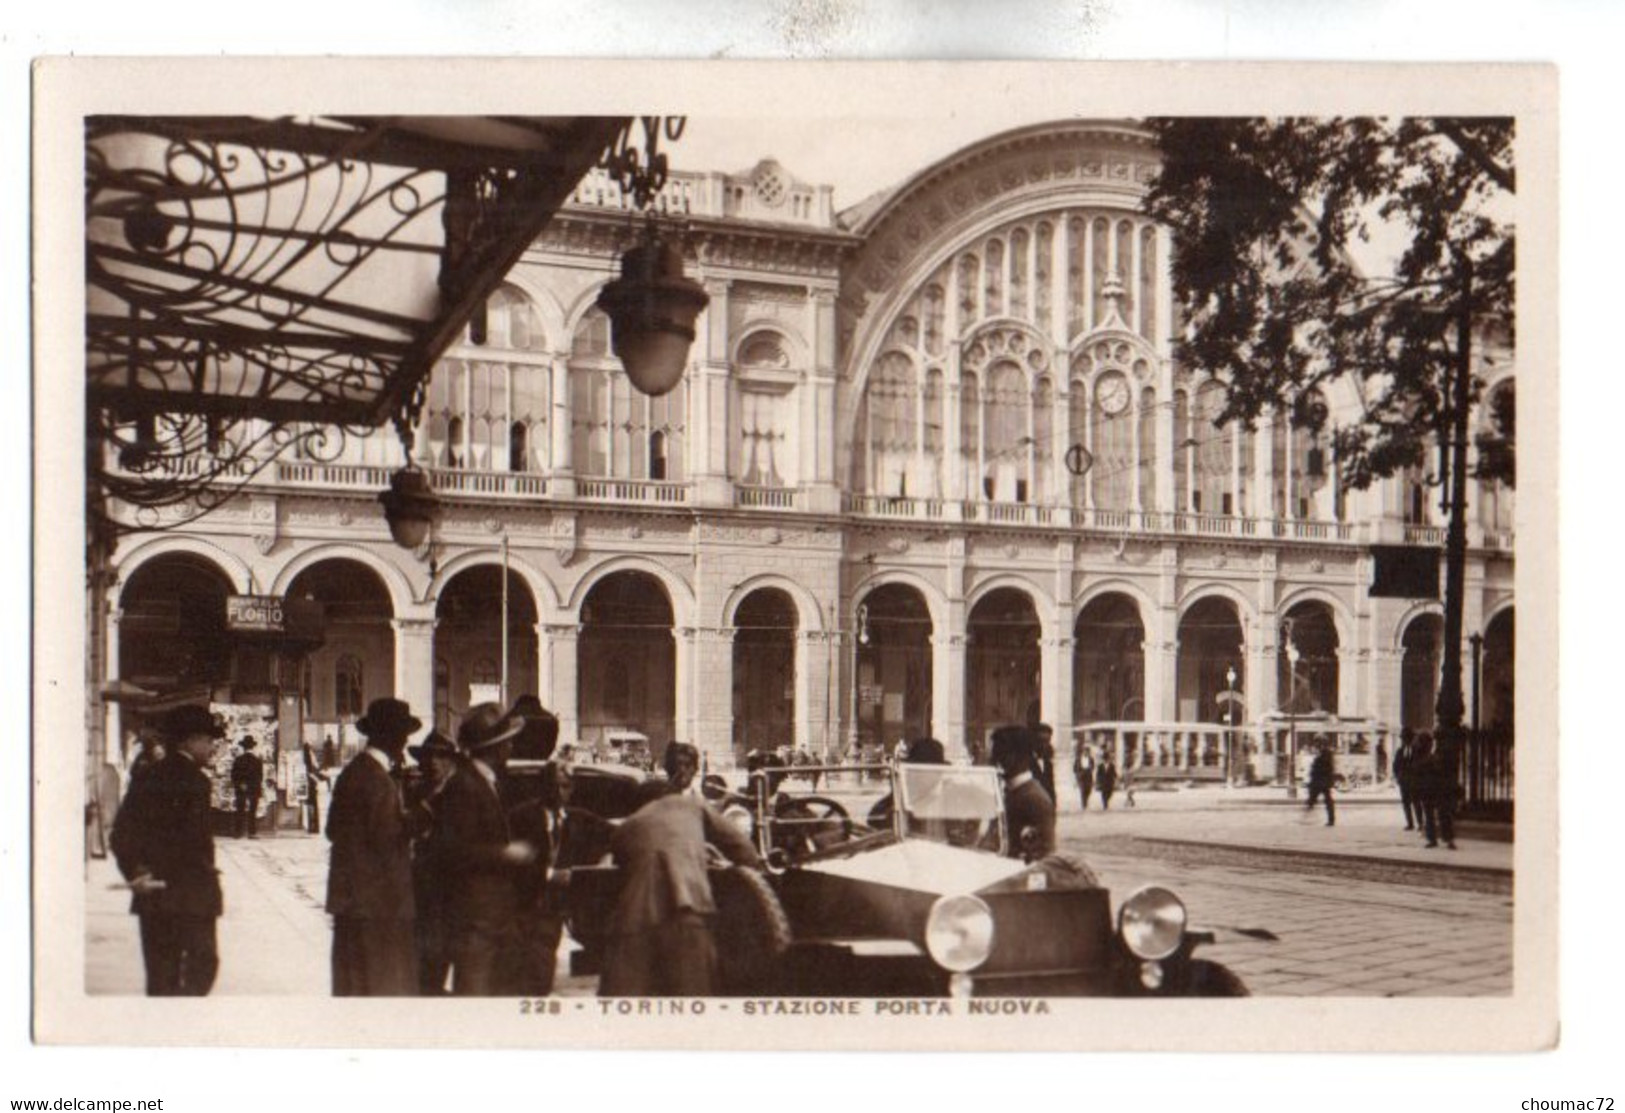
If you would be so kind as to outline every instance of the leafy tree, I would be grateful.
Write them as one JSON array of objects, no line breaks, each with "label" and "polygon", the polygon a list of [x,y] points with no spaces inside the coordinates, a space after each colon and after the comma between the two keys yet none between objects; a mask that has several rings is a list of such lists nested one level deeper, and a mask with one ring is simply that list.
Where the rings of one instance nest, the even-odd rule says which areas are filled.
[{"label": "leafy tree", "polygon": [[[1515,278],[1513,120],[1502,118],[1163,118],[1150,121],[1165,160],[1148,198],[1149,213],[1170,226],[1176,248],[1171,277],[1185,326],[1178,358],[1217,374],[1229,387],[1220,420],[1253,425],[1268,407],[1286,411],[1297,425],[1319,429],[1329,418],[1314,389],[1337,378],[1353,379],[1363,403],[1359,419],[1333,431],[1344,487],[1363,488],[1436,453],[1452,521],[1446,544],[1446,664],[1438,711],[1442,730],[1460,729],[1461,709],[1459,658],[1464,565],[1467,415],[1483,386],[1472,374],[1475,346],[1490,336],[1512,343]],[[1512,481],[1511,394],[1495,415],[1495,432],[1480,441],[1479,474]],[[1366,274],[1356,263],[1351,250],[1364,243],[1394,252],[1391,273]]]}]

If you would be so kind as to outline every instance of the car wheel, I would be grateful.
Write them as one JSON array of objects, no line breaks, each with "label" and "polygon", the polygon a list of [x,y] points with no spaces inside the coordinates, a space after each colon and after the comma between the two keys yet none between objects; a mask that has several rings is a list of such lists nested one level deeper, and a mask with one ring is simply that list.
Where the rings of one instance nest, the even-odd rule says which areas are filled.
[{"label": "car wheel", "polygon": [[790,924],[781,904],[766,878],[758,871],[742,867],[711,871],[711,882],[717,910],[715,931],[718,956],[718,982],[721,995],[741,995],[765,991],[778,963],[792,941]]},{"label": "car wheel", "polygon": [[1189,979],[1189,996],[1214,998],[1250,996],[1250,992],[1239,976],[1221,963],[1197,959],[1190,964]]}]

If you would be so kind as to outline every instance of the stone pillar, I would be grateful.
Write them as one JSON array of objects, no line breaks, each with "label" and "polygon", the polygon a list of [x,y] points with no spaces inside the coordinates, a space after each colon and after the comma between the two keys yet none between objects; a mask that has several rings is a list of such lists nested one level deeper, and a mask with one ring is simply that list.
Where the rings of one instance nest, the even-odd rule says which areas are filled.
[{"label": "stone pillar", "polygon": [[818,727],[823,722],[825,689],[824,678],[827,671],[824,641],[819,631],[800,630],[795,637],[794,688],[794,745],[806,748],[815,754],[822,754],[823,739]]},{"label": "stone pillar", "polygon": [[549,494],[555,497],[573,497],[575,490],[573,470],[573,411],[569,370],[566,356],[560,355],[554,358],[551,369],[550,458]]},{"label": "stone pillar", "polygon": [[581,729],[579,709],[578,675],[580,626],[573,623],[541,623],[539,648],[544,666],[539,663],[539,685],[546,694],[543,698],[546,705],[560,719],[560,744],[579,742]]},{"label": "stone pillar", "polygon": [[424,724],[411,741],[420,741],[434,725],[434,633],[436,622],[431,609],[429,613],[409,615],[392,619],[395,652],[394,695],[409,704],[413,712]]},{"label": "stone pillar", "polygon": [[[1068,633],[1053,639],[1054,703],[1046,706],[1044,721],[1053,727],[1057,752],[1071,753],[1074,741],[1074,663],[1077,641]],[[1051,656],[1046,652],[1046,673],[1051,667]],[[1046,681],[1046,691],[1050,687]]]},{"label": "stone pillar", "polygon": [[969,754],[969,741],[965,734],[966,641],[962,630],[935,633],[932,640],[933,694],[933,732],[944,744],[951,760],[965,760]]},{"label": "stone pillar", "polygon": [[[102,701],[105,713],[103,751],[97,759],[101,762],[113,762],[122,766],[125,758],[122,707],[120,701],[108,699]],[[103,641],[103,680],[111,682],[120,678],[120,625],[123,613],[119,607],[110,605],[106,611]]]}]

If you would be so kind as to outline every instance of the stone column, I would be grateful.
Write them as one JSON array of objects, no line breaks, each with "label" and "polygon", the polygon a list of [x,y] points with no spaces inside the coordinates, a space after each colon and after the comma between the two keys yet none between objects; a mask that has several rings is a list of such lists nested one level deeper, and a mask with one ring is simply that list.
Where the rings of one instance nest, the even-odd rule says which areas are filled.
[{"label": "stone column", "polygon": [[581,729],[579,707],[578,675],[580,626],[573,623],[559,622],[539,624],[540,641],[539,648],[546,663],[545,669],[539,665],[539,683],[547,692],[544,702],[560,719],[560,744],[579,742]]},{"label": "stone column", "polygon": [[[124,765],[124,743],[122,705],[118,700],[103,700],[105,715],[104,726],[103,751],[97,760]],[[120,678],[120,625],[123,615],[121,608],[111,605],[107,608],[103,642],[103,680],[111,682]]]},{"label": "stone column", "polygon": [[573,473],[573,412],[569,370],[566,357],[559,355],[554,358],[551,369],[550,462],[549,493],[554,497],[574,497],[575,481]]},{"label": "stone column", "polygon": [[424,724],[411,741],[420,741],[434,725],[434,633],[436,621],[431,611],[391,619],[395,649],[394,696],[409,704],[413,712]]},{"label": "stone column", "polygon": [[951,760],[964,760],[969,752],[965,729],[966,642],[963,631],[937,632],[932,639],[932,684],[933,704],[932,727],[936,737],[943,742]]},{"label": "stone column", "polygon": [[822,751],[822,739],[815,725],[823,721],[825,687],[823,681],[826,670],[823,639],[820,632],[803,630],[797,632],[795,639],[794,684],[794,744],[819,755]]}]

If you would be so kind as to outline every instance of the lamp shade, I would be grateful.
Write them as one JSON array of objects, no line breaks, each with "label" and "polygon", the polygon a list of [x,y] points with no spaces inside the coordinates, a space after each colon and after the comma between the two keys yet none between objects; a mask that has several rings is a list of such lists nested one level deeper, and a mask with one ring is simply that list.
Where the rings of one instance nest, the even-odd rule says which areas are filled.
[{"label": "lamp shade", "polygon": [[611,320],[611,345],[633,385],[644,394],[659,396],[671,391],[683,377],[689,349],[695,338],[694,321],[710,301],[702,286],[685,276],[681,252],[652,235],[622,256],[620,278],[605,286],[596,302]]},{"label": "lamp shade", "polygon": [[392,538],[397,545],[414,551],[427,539],[437,505],[437,501],[424,473],[416,468],[408,467],[395,472],[391,478],[390,488],[379,495]]}]

